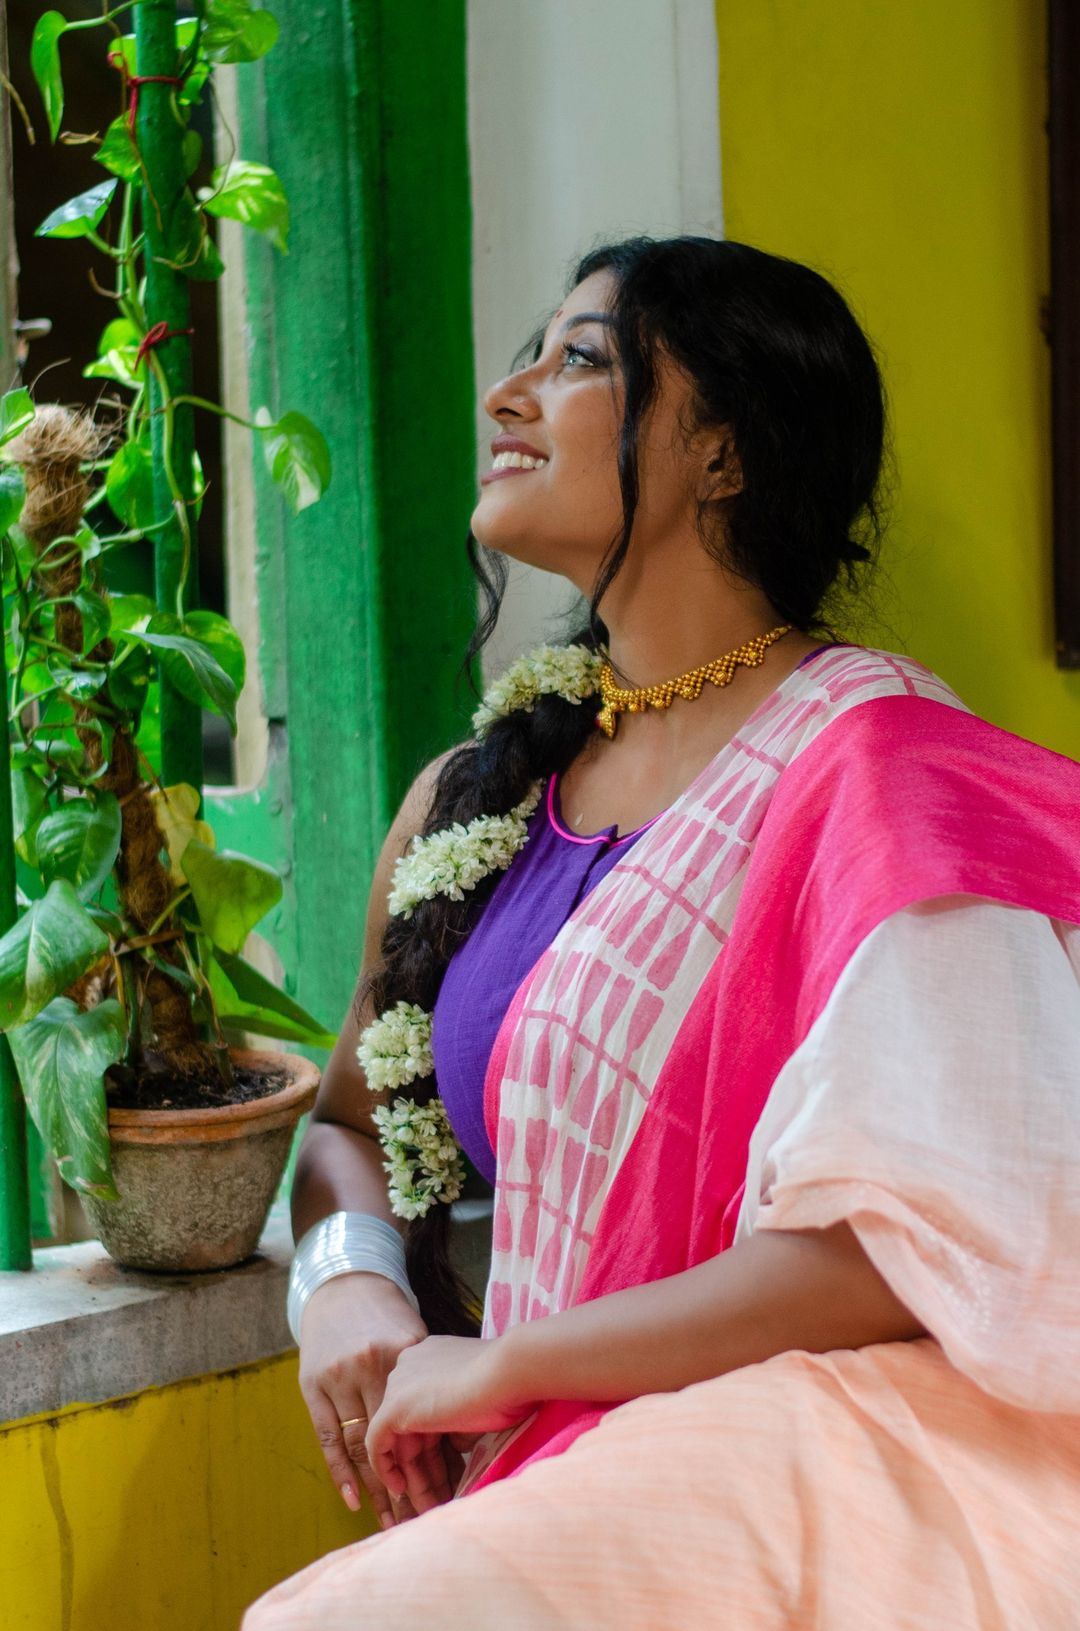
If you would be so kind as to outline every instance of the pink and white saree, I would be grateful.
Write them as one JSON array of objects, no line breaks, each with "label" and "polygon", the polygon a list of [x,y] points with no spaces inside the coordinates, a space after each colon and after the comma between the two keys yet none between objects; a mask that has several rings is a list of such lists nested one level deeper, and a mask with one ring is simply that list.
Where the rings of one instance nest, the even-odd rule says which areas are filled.
[{"label": "pink and white saree", "polygon": [[1080,768],[973,718],[934,675],[904,658],[840,647],[794,673],[582,904],[522,985],[503,1024],[487,1075],[486,1108],[499,1165],[485,1334],[693,1266],[755,1228],[815,1228],[847,1218],[875,1263],[934,1339],[823,1356],[790,1354],[696,1387],[611,1408],[551,1401],[519,1428],[479,1448],[466,1475],[467,1499],[316,1565],[257,1605],[252,1631],[403,1624],[400,1580],[420,1571],[432,1581],[443,1627],[732,1625],[737,1627],[1066,1626],[1080,1585],[1080,1289]]}]

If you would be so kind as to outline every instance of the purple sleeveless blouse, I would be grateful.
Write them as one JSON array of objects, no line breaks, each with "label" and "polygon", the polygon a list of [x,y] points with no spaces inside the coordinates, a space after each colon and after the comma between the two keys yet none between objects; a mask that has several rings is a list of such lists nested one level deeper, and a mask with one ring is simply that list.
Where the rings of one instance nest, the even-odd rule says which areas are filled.
[{"label": "purple sleeveless blouse", "polygon": [[552,777],[529,823],[529,840],[499,881],[467,939],[448,964],[434,1010],[433,1050],[439,1090],[457,1139],[478,1171],[494,1184],[496,1167],[483,1116],[484,1081],[495,1038],[517,989],[577,906],[652,823],[620,838],[613,826],[590,836],[573,835],[563,825],[558,803],[557,779]]}]

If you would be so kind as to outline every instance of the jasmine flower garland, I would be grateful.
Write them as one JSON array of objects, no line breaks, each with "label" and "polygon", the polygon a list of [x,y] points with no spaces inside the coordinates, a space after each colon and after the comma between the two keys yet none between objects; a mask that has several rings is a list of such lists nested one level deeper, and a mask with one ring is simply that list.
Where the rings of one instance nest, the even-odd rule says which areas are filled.
[{"label": "jasmine flower garland", "polygon": [[[392,1212],[408,1220],[422,1216],[438,1201],[449,1203],[459,1197],[465,1174],[460,1148],[455,1139],[442,1100],[436,1097],[424,1105],[398,1097],[389,1108],[379,1105],[372,1111],[386,1158],[383,1164],[390,1178],[388,1189]],[[400,1001],[365,1028],[358,1043],[357,1058],[365,1072],[369,1088],[376,1093],[392,1090],[433,1074],[434,1064],[431,1045],[432,1015],[418,1006]]]},{"label": "jasmine flower garland", "polygon": [[400,1000],[394,1008],[384,1012],[362,1032],[356,1052],[357,1059],[364,1070],[368,1086],[375,1094],[390,1091],[432,1074],[434,1065],[431,1042],[432,1015],[416,1005]]},{"label": "jasmine flower garland", "polygon": [[479,816],[465,825],[457,823],[432,835],[414,838],[406,854],[396,864],[389,899],[390,915],[408,918],[419,903],[441,895],[459,901],[491,872],[505,870],[527,840],[527,820],[539,802],[541,787],[538,782],[516,808],[504,816]]},{"label": "jasmine flower garland", "polygon": [[396,1098],[391,1107],[379,1106],[372,1112],[387,1159],[382,1163],[390,1178],[388,1189],[391,1210],[406,1221],[421,1217],[437,1202],[451,1203],[459,1197],[466,1176],[460,1148],[452,1132],[444,1105],[439,1097],[419,1106],[414,1101]]},{"label": "jasmine flower garland", "polygon": [[540,695],[555,694],[572,703],[583,702],[600,691],[600,676],[603,658],[587,647],[576,645],[562,647],[541,645],[516,661],[486,689],[481,705],[472,718],[476,735],[482,735],[494,721],[518,710],[531,712]]}]

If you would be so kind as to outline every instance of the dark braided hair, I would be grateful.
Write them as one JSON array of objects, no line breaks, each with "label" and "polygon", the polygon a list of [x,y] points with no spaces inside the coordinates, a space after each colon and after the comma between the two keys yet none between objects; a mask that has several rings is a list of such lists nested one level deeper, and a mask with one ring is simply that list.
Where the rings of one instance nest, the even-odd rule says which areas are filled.
[{"label": "dark braided hair", "polygon": [[[857,565],[870,560],[881,529],[876,495],[882,459],[885,416],[881,381],[870,345],[841,296],[825,278],[805,266],[736,242],[692,236],[660,240],[638,237],[592,250],[575,268],[568,289],[601,270],[613,273],[612,331],[626,393],[617,451],[623,517],[594,587],[587,626],[572,638],[596,650],[607,638],[598,609],[629,551],[639,494],[638,439],[658,386],[657,353],[663,350],[692,383],[694,428],[727,425],[741,472],[741,491],[698,514],[703,545],[721,564],[763,592],[780,618],[803,631],[821,629],[826,600],[842,579],[852,588]],[[537,781],[565,771],[579,754],[594,728],[595,702],[574,704],[546,695],[533,708],[494,721],[480,740],[460,747],[442,765],[423,833],[511,811]],[[364,986],[378,1014],[403,999],[432,1011],[447,964],[495,886],[493,875],[459,903],[442,897],[419,904],[408,919],[391,917],[382,942],[382,962]],[[473,1335],[477,1327],[449,1258],[449,1208],[438,1203],[408,1227],[408,1270],[431,1331]],[[495,626],[506,580],[505,560],[483,552],[470,535],[468,553],[484,602],[470,656],[476,656]],[[416,1084],[418,1100],[431,1099],[439,1090],[432,1076]]]}]

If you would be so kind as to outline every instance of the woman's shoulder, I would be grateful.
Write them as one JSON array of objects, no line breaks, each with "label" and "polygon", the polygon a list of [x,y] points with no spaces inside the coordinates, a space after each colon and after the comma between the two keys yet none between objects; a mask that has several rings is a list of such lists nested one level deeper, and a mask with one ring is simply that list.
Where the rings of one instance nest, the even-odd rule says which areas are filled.
[{"label": "woman's shoulder", "polygon": [[860,701],[889,696],[913,696],[939,702],[956,709],[968,711],[966,705],[944,678],[923,663],[908,655],[859,644],[839,643],[823,647],[800,666],[809,690],[819,690],[835,711],[842,711]]}]

